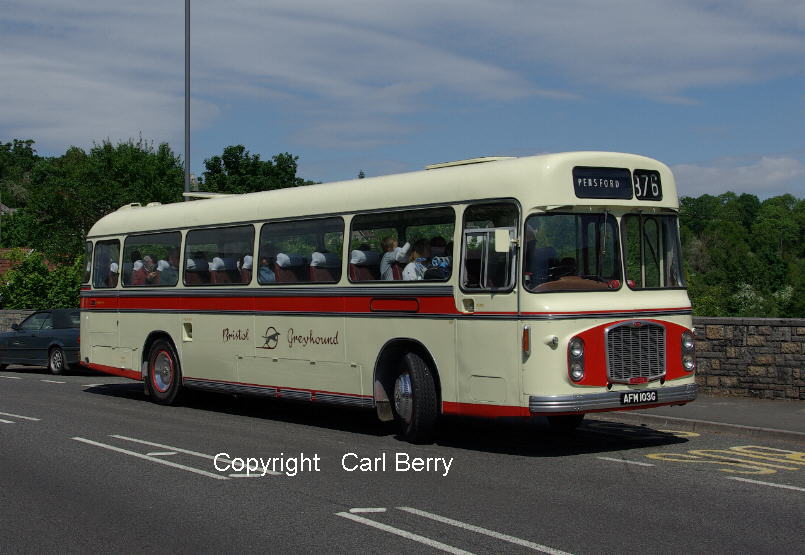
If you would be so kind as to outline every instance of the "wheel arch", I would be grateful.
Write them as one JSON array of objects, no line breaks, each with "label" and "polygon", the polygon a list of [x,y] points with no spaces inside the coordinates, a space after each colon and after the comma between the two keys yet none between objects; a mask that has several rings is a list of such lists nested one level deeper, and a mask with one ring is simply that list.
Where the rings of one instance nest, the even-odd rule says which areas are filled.
[{"label": "wheel arch", "polygon": [[148,373],[148,356],[152,345],[159,339],[164,339],[170,342],[173,346],[180,363],[181,365],[181,355],[176,342],[171,335],[171,334],[163,330],[156,330],[149,333],[144,342],[142,352],[140,359],[140,368],[143,380],[146,380]]},{"label": "wheel arch", "polygon": [[[419,340],[411,338],[396,338],[388,341],[381,347],[373,369],[373,385],[380,382],[388,399],[392,397],[394,384],[399,368],[398,363],[406,353],[413,352],[419,355],[432,371],[440,414],[442,409],[442,392],[440,372],[433,356],[428,348]],[[379,401],[375,390],[375,403]]]}]

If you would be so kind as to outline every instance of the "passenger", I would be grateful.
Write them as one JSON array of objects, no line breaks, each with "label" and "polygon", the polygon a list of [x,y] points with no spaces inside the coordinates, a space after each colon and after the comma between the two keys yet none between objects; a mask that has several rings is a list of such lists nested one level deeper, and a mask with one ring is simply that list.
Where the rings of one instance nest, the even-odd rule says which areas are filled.
[{"label": "passenger", "polygon": [[441,257],[446,255],[446,246],[447,242],[443,237],[439,236],[434,236],[430,241],[431,253],[433,257]]},{"label": "passenger", "polygon": [[178,281],[178,275],[179,253],[177,248],[171,248],[168,253],[168,258],[167,262],[161,260],[158,264],[158,269],[161,273],[160,282],[165,285],[175,285]]},{"label": "passenger", "polygon": [[268,283],[275,282],[276,278],[275,274],[270,265],[268,258],[264,257],[260,261],[260,267],[258,273],[258,281],[261,283]]},{"label": "passenger", "polygon": [[157,267],[153,257],[149,255],[145,255],[143,258],[143,270],[145,274],[145,280],[146,284],[153,285],[159,283],[159,275]]},{"label": "passenger", "polygon": [[408,249],[410,249],[410,244],[406,243],[402,248],[398,247],[398,243],[396,239],[391,237],[387,237],[383,239],[382,244],[385,252],[381,259],[379,268],[382,280],[394,280],[394,265],[398,263],[402,263],[406,262]]},{"label": "passenger", "polygon": [[421,239],[416,241],[411,251],[409,258],[409,262],[403,270],[403,280],[408,281],[422,280],[427,269],[425,264],[430,256],[430,247],[426,239]]}]

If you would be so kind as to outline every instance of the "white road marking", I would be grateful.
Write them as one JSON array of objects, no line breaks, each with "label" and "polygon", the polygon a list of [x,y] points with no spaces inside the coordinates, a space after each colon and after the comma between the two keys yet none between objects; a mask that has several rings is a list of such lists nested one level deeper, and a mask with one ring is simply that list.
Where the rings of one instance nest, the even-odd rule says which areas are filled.
[{"label": "white road marking", "polygon": [[[111,435],[110,437],[151,446],[166,449],[214,461],[215,460],[215,456],[193,451],[162,444],[147,441],[120,435]],[[232,461],[223,457],[218,457],[218,460],[225,463],[232,463]],[[272,475],[281,475],[282,473],[269,470],[265,473]],[[262,469],[259,470],[262,474]]]},{"label": "white road marking", "polygon": [[749,479],[737,477],[728,477],[728,479],[751,483],[756,484],[774,487],[799,491],[805,492],[805,488],[794,486],[789,485],[772,483]]},{"label": "white road marking", "polygon": [[92,387],[100,387],[106,384],[87,384],[82,386],[83,387],[89,388]]},{"label": "white road marking", "polygon": [[155,452],[147,453],[148,456],[166,456],[175,455],[178,453],[174,451],[166,451],[164,452]]},{"label": "white road marking", "polygon": [[11,379],[17,380],[21,380],[23,378],[16,376],[8,376],[2,375],[0,378]]},{"label": "white road marking", "polygon": [[653,464],[640,462],[614,458],[606,457],[597,457],[598,459],[603,460],[614,462],[624,463],[628,464],[651,467],[656,466]]},{"label": "white road marking", "polygon": [[555,555],[570,555],[563,551],[505,534],[497,532],[477,526],[424,511],[408,507],[396,507],[400,510],[450,525],[468,530],[525,547],[538,551]]},{"label": "white road marking", "polygon": [[78,437],[73,437],[72,439],[88,444],[129,455],[138,458],[176,468],[201,475],[216,479],[225,480],[230,479],[220,474],[216,474],[191,467],[128,450],[114,446]]},{"label": "white road marking", "polygon": [[15,423],[15,422],[7,420],[1,419],[0,418],[0,423],[5,423],[10,424]]},{"label": "white road marking", "polygon": [[353,514],[358,513],[379,513],[386,512],[386,508],[352,508],[348,511]]},{"label": "white road marking", "polygon": [[[227,475],[232,478],[258,478],[262,477],[262,473],[231,473]],[[223,459],[218,459],[221,460]]]},{"label": "white road marking", "polygon": [[59,384],[64,384],[68,382],[63,381],[49,380],[45,379],[41,379],[40,382]]},{"label": "white road marking", "polygon": [[26,420],[33,421],[40,421],[40,419],[32,417],[25,416],[9,413],[0,412],[0,415]]},{"label": "white road marking", "polygon": [[340,512],[335,514],[337,515],[374,528],[400,536],[405,538],[449,553],[465,555],[470,555],[472,553],[437,541],[426,537],[403,530],[381,523],[347,512]]}]

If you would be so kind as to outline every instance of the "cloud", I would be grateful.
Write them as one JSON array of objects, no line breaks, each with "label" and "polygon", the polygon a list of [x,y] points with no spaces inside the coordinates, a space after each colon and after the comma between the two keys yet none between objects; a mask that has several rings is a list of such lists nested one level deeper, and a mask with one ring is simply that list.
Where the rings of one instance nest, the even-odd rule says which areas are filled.
[{"label": "cloud", "polygon": [[724,158],[710,161],[703,164],[679,164],[672,167],[680,196],[699,196],[705,194],[717,195],[727,191],[753,194],[763,198],[799,191],[796,195],[802,196],[802,184],[805,180],[805,164],[802,159],[781,155],[767,155],[750,158]]},{"label": "cloud", "polygon": [[[294,129],[284,139],[303,145],[356,150],[401,141],[418,130],[409,120],[456,102],[472,106],[518,102],[557,103],[614,91],[673,103],[693,103],[698,88],[747,83],[788,75],[800,67],[805,44],[805,4],[797,1],[773,0],[762,5],[753,0],[717,1],[681,0],[526,2],[511,0],[370,0],[300,0],[294,3],[263,0],[234,0],[224,3],[192,3],[193,123],[199,129],[219,123],[228,105],[252,102],[278,114],[292,113]],[[183,5],[179,2],[120,3],[103,0],[6,0],[0,28],[0,63],[4,84],[0,89],[0,136],[32,137],[56,150],[102,137],[144,136],[180,143],[183,132]]]}]

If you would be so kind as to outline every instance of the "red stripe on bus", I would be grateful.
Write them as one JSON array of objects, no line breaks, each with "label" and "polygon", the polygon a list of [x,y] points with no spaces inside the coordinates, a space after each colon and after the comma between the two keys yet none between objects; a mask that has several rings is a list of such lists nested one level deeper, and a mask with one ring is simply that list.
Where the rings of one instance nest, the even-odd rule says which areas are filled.
[{"label": "red stripe on bus", "polygon": [[442,410],[444,414],[490,417],[511,417],[530,416],[530,412],[528,407],[509,406],[499,405],[468,403],[448,402],[442,402]]},{"label": "red stripe on bus", "polygon": [[84,366],[103,373],[124,377],[136,380],[142,380],[142,376],[140,371],[114,367],[93,363],[83,363]]}]

